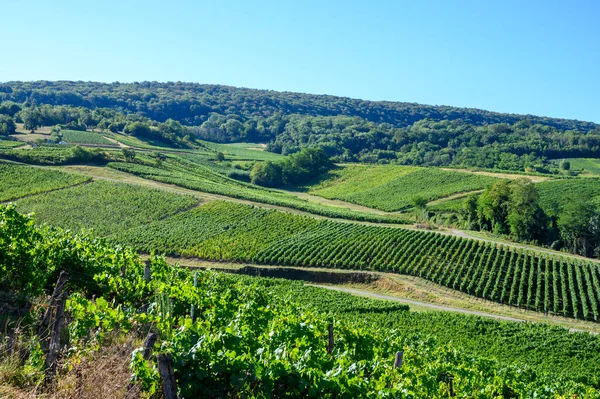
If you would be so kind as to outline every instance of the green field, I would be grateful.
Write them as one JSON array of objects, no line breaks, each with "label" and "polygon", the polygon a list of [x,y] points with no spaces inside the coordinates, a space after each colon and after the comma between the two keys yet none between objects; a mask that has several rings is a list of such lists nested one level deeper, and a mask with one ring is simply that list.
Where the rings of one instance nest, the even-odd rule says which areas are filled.
[{"label": "green field", "polygon": [[312,218],[227,202],[215,201],[163,221],[123,232],[110,238],[112,242],[125,243],[148,253],[154,250],[160,253],[168,253],[172,255],[197,257],[209,259],[243,261],[251,260],[254,254],[285,238],[319,225],[318,221]]},{"label": "green field", "polygon": [[117,243],[124,243],[146,252],[156,251],[172,255],[192,256],[214,260],[237,261],[250,261],[263,264],[369,270],[415,275],[444,286],[482,298],[526,309],[589,320],[598,321],[600,305],[600,267],[594,264],[556,256],[542,255],[494,244],[431,232],[325,221],[318,222],[306,217],[232,203],[214,202],[172,218],[118,234],[110,238]]},{"label": "green field", "polygon": [[555,180],[536,183],[540,198],[540,204],[549,214],[554,215],[560,212],[566,204],[575,199],[585,199],[591,201],[596,201],[600,195],[600,179],[594,178],[576,178],[578,179]]},{"label": "green field", "polygon": [[600,175],[600,159],[590,158],[571,158],[567,159],[571,165],[571,170],[582,170],[585,172],[593,174]]},{"label": "green field", "polygon": [[406,219],[394,216],[384,216],[351,210],[347,208],[328,206],[307,201],[281,191],[268,189],[233,179],[219,173],[212,167],[185,160],[180,157],[170,157],[161,167],[119,162],[108,163],[109,167],[145,178],[175,185],[194,190],[248,200],[266,204],[277,205],[296,209],[319,215],[330,217],[364,221],[395,223],[408,223]]},{"label": "green field", "polygon": [[199,201],[192,197],[127,184],[98,181],[92,183],[29,197],[18,201],[17,206],[20,211],[27,212],[35,212],[38,222],[69,229],[77,231],[81,229],[94,229],[97,235],[104,236],[156,221],[186,210],[195,205]]},{"label": "green field", "polygon": [[29,195],[41,193],[66,187],[82,183],[90,180],[89,178],[57,171],[27,166],[8,164],[0,164],[0,202],[17,199]]},{"label": "green field", "polygon": [[21,142],[21,141],[7,140],[1,140],[0,138],[0,149],[9,149],[19,147],[25,145],[26,143]]},{"label": "green field", "polygon": [[204,141],[200,141],[201,144],[210,149],[216,152],[221,152],[225,155],[226,159],[241,160],[271,160],[275,161],[284,157],[282,155],[270,152],[264,151],[264,148],[258,144],[252,143],[239,143],[223,144]]},{"label": "green field", "polygon": [[66,130],[62,130],[61,132],[63,136],[63,141],[70,144],[90,144],[97,145],[116,146],[116,144],[108,140],[99,133],[83,131]]},{"label": "green field", "polygon": [[[288,396],[297,397],[405,397],[408,391],[414,398],[451,396],[448,376],[452,377],[452,391],[459,397],[473,397],[473,392],[483,392],[479,397],[598,398],[600,386],[600,337],[585,333],[571,333],[566,329],[533,324],[497,321],[459,314],[434,312],[413,313],[406,305],[352,296],[290,281],[220,274],[212,271],[194,271],[170,266],[160,257],[152,257],[147,265],[127,248],[113,246],[89,236],[59,231],[42,231],[9,208],[0,208],[0,237],[24,237],[13,242],[6,254],[0,284],[37,292],[56,279],[57,270],[65,270],[76,277],[69,282],[70,297],[66,304],[69,350],[63,355],[66,360],[80,360],[95,352],[102,354],[111,347],[124,354],[135,382],[150,396],[160,385],[160,376],[155,372],[157,356],[169,352],[175,374],[189,376],[176,380],[182,397],[228,397],[242,394],[248,397]],[[140,350],[123,349],[123,341],[141,334],[137,331],[156,331],[158,341],[149,360],[142,359]],[[24,367],[29,374],[20,381],[44,376],[43,366],[15,364],[11,366],[13,371]],[[27,339],[35,324],[31,319],[24,319],[20,338]],[[403,351],[403,365],[397,369],[393,367],[396,351]],[[0,240],[1,249],[6,251],[8,242]],[[22,269],[23,260],[33,267]],[[6,379],[1,384],[16,384]]]},{"label": "green field", "polygon": [[433,168],[421,168],[389,165],[371,166],[348,165],[336,170],[332,171],[329,179],[309,187],[309,192],[325,198],[345,201],[386,211],[397,211],[409,208],[416,197],[421,197],[428,201],[459,193],[482,189],[499,179],[493,177],[463,172],[442,170]]}]

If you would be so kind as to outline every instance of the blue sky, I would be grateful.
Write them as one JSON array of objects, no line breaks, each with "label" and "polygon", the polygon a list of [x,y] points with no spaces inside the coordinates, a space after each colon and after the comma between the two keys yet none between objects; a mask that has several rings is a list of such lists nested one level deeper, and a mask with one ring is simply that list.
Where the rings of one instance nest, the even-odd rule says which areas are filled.
[{"label": "blue sky", "polygon": [[346,96],[374,100],[386,100],[480,108],[497,111],[570,118],[600,122],[600,1],[511,0],[447,1],[420,0],[406,1],[301,0],[257,1],[119,1],[0,0],[2,19],[0,26],[0,81],[26,80],[157,81],[185,81]]}]

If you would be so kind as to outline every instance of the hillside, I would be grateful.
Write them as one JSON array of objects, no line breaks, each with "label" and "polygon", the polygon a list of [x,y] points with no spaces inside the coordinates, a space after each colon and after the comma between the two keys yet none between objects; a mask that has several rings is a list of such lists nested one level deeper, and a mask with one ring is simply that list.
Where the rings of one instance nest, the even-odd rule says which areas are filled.
[{"label": "hillside", "polygon": [[163,122],[170,118],[189,125],[198,125],[205,121],[211,113],[240,116],[246,118],[257,116],[268,117],[278,113],[286,115],[295,114],[311,116],[342,116],[358,117],[374,123],[388,123],[398,127],[405,127],[425,118],[435,121],[450,120],[460,120],[477,125],[502,123],[513,124],[523,119],[562,130],[591,131],[599,126],[594,123],[574,120],[526,115],[500,113],[477,109],[426,105],[407,102],[371,101],[342,97],[233,87],[229,86],[180,82],[100,83],[96,82],[51,81],[5,82],[0,87],[0,101],[33,102],[38,104],[65,105],[90,108],[111,108],[139,114],[156,121]]},{"label": "hillside", "polygon": [[[155,256],[145,263],[129,249],[111,246],[89,235],[60,230],[38,230],[30,218],[16,213],[13,207],[0,207],[0,233],[2,249],[11,248],[4,258],[0,286],[6,296],[21,294],[3,323],[10,329],[21,326],[8,346],[0,339],[0,348],[9,348],[0,359],[0,394],[18,398],[31,391],[55,392],[64,397],[100,397],[108,392],[113,398],[134,395],[154,396],[171,388],[183,397],[278,396],[305,397],[398,397],[408,393],[417,397],[467,396],[481,390],[481,397],[527,397],[552,398],[571,395],[600,398],[598,347],[600,343],[597,336],[540,325],[494,321],[466,315],[435,313],[413,313],[406,305],[357,297],[288,281],[225,275],[213,272],[195,272],[168,265],[163,258]],[[40,296],[24,320],[17,316],[26,300]],[[44,295],[57,279],[65,284],[57,284],[46,313]],[[61,338],[70,350],[59,352]],[[69,314],[63,325],[61,315]],[[23,270],[22,261],[30,266]]]},{"label": "hillside", "polygon": [[180,147],[194,146],[194,138],[217,142],[266,142],[268,151],[285,154],[294,153],[305,147],[320,146],[339,162],[395,163],[411,165],[450,166],[492,168],[521,171],[525,169],[556,172],[556,166],[547,161],[559,158],[596,157],[600,155],[600,129],[595,123],[527,115],[504,114],[481,110],[409,103],[368,101],[332,96],[260,90],[190,83],[162,83],[152,82],[130,83],[58,82],[40,81],[36,82],[8,82],[0,85],[0,114],[6,114],[20,122],[26,120],[40,120],[40,125],[62,125],[66,128],[81,130],[97,128],[114,132],[123,131]]}]

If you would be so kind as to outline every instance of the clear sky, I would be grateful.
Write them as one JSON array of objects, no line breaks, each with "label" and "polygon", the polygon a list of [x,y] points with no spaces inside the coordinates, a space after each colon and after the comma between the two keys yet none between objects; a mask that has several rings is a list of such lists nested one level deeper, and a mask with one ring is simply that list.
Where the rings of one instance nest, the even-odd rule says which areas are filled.
[{"label": "clear sky", "polygon": [[600,1],[508,0],[439,1],[417,0],[362,1],[344,0],[203,1],[55,0],[0,0],[0,81],[24,80],[159,81],[185,81],[346,96],[374,100],[388,100],[482,108],[495,111],[570,118],[600,122]]}]

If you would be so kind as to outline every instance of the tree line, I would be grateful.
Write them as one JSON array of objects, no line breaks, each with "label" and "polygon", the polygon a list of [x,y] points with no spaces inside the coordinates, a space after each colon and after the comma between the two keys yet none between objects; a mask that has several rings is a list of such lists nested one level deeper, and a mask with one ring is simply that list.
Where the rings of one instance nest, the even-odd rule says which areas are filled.
[{"label": "tree line", "polygon": [[489,187],[480,195],[470,194],[464,202],[461,215],[468,228],[489,231],[501,236],[507,236],[516,241],[539,244],[549,246],[554,249],[564,249],[575,254],[590,257],[600,257],[600,211],[594,203],[583,197],[576,197],[565,203],[559,213],[543,209],[537,187],[528,179],[517,179],[512,181],[500,180]]},{"label": "tree line", "polygon": [[295,153],[306,147],[320,146],[336,162],[394,163],[408,165],[473,167],[544,172],[559,172],[549,160],[559,158],[600,156],[600,126],[594,123],[526,115],[501,114],[481,110],[394,102],[373,102],[346,98],[185,83],[164,83],[148,82],[125,84],[118,83],[108,84],[85,82],[11,82],[0,84],[0,115],[0,134],[10,134],[11,125],[7,116],[33,130],[35,126],[60,124],[63,128],[82,130],[93,128],[114,132],[128,132],[139,137],[177,146],[191,146],[196,138],[218,142],[268,142],[267,150],[285,155]]}]

